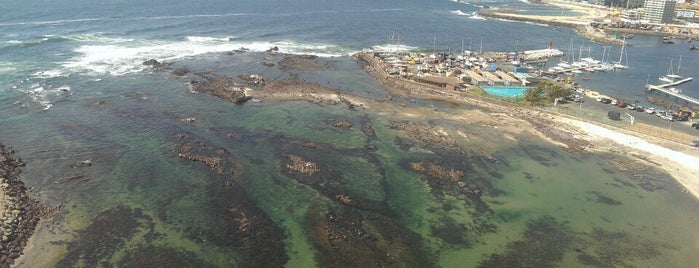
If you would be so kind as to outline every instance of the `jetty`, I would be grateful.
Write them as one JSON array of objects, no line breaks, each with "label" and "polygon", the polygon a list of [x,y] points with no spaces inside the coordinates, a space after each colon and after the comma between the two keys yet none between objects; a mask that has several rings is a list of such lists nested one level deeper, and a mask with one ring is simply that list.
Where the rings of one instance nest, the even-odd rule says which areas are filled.
[{"label": "jetty", "polygon": [[669,95],[696,105],[699,105],[699,99],[698,99],[682,94],[680,90],[673,87],[679,85],[681,85],[694,79],[691,77],[686,77],[686,78],[672,82],[664,84],[658,85],[654,85],[646,84],[646,88],[648,92],[659,91]]}]

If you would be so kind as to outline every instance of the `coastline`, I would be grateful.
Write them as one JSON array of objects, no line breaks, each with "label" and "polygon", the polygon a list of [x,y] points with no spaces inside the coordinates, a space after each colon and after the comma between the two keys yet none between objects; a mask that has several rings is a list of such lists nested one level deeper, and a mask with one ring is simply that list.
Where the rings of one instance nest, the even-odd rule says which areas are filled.
[{"label": "coastline", "polygon": [[540,4],[555,6],[566,9],[572,10],[581,14],[578,16],[555,16],[525,15],[513,13],[495,8],[485,9],[478,12],[479,16],[525,22],[531,22],[555,26],[574,28],[577,33],[584,37],[599,43],[621,46],[625,41],[614,38],[612,33],[629,33],[647,35],[663,36],[688,39],[691,38],[698,39],[699,35],[695,34],[680,34],[677,25],[668,25],[664,31],[644,30],[613,27],[607,27],[600,29],[591,26],[591,23],[608,19],[609,10],[604,9],[600,7],[569,2],[546,0]]},{"label": "coastline", "polygon": [[30,197],[24,184],[19,177],[20,169],[25,164],[19,159],[13,158],[14,151],[6,148],[0,144],[0,178],[1,182],[0,193],[0,212],[2,217],[0,220],[0,258],[0,267],[9,267],[22,255],[25,248],[29,243],[27,242],[32,236],[40,218],[40,206],[37,200]]},{"label": "coastline", "polygon": [[572,19],[577,17],[544,16],[524,15],[499,12],[492,10],[483,10],[478,13],[480,16],[492,18],[526,22],[531,22],[555,26],[574,28],[577,33],[584,37],[599,43],[620,46],[624,44],[624,41],[613,38],[604,33],[595,30],[587,25],[588,23],[583,21]]},{"label": "coastline", "polygon": [[[687,145],[655,138],[638,133],[617,129],[613,129],[584,121],[566,114],[522,106],[516,104],[469,94],[462,94],[389,76],[384,72],[380,63],[367,53],[360,53],[354,56],[364,63],[364,70],[388,89],[396,93],[404,92],[412,96],[419,96],[468,104],[494,111],[505,111],[500,117],[509,117],[509,120],[525,120],[537,132],[539,136],[555,144],[562,146],[572,153],[593,152],[605,152],[622,153],[641,162],[646,162],[668,173],[692,195],[699,200],[699,180],[691,178],[699,178],[699,168],[690,164],[699,162],[699,150]],[[662,164],[636,157],[636,155],[644,155]],[[513,127],[507,131],[517,131]],[[557,128],[550,128],[551,125],[557,125]],[[596,146],[596,144],[604,144],[604,146]]]}]

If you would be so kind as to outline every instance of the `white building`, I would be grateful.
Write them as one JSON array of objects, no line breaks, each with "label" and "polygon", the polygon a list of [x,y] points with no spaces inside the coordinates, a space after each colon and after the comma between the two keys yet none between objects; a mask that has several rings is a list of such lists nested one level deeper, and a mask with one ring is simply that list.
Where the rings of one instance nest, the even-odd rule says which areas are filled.
[{"label": "white building", "polygon": [[624,22],[635,22],[641,19],[641,14],[636,10],[622,10],[621,16],[621,20]]},{"label": "white building", "polygon": [[676,6],[676,0],[645,0],[644,5],[644,13],[642,19],[647,21],[650,23],[656,23],[660,24],[671,23],[673,19],[674,15],[674,10]]}]

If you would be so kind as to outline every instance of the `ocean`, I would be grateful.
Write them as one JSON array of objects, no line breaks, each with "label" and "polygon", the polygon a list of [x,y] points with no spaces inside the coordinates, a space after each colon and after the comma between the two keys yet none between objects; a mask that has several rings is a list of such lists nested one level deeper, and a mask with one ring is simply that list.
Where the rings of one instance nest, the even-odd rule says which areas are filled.
[{"label": "ocean", "polygon": [[[401,266],[406,267],[502,267],[513,263],[539,267],[616,266],[690,267],[697,262],[699,202],[665,173],[614,154],[574,155],[538,138],[509,138],[494,128],[442,118],[421,119],[386,110],[357,110],[302,102],[250,102],[238,106],[189,89],[189,79],[153,70],[142,62],[151,58],[180,67],[234,77],[262,72],[267,80],[301,79],[376,100],[386,99],[389,94],[348,55],[365,49],[443,51],[508,51],[546,48],[550,41],[559,49],[601,58],[604,51],[614,60],[620,56],[620,47],[606,47],[584,39],[569,28],[482,18],[473,13],[485,6],[508,6],[530,13],[552,14],[558,11],[518,1],[269,1],[61,1],[14,1],[0,5],[0,142],[15,149],[26,164],[22,177],[35,195],[48,206],[60,206],[60,213],[42,223],[20,267],[122,266],[271,267]],[[658,37],[640,35],[630,40],[624,56],[629,70],[593,74],[581,84],[607,94],[643,101],[645,83],[667,73],[671,62],[682,62],[680,75],[699,74],[699,54],[689,50],[685,40],[668,46]],[[279,62],[283,54],[269,55],[264,51],[277,46],[280,53],[318,55],[321,69],[295,69],[261,65],[261,61]],[[461,148],[461,154],[420,139],[419,133],[451,132],[451,147]],[[461,113],[461,107],[419,100],[406,108],[417,113],[437,108],[442,112]],[[320,172],[309,177],[286,170],[297,159],[319,164]],[[439,174],[458,177],[485,192],[478,196],[439,180]],[[222,160],[220,167],[177,157],[190,151]],[[699,98],[696,81],[682,86],[685,94]],[[332,127],[333,120],[347,120],[353,126],[346,129]],[[250,50],[243,53],[229,53],[243,47]]]}]

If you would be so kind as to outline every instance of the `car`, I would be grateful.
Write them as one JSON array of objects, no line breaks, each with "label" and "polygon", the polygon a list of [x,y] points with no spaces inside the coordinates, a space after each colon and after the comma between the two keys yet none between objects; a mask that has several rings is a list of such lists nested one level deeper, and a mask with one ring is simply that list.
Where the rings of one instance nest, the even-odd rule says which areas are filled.
[{"label": "car", "polygon": [[699,147],[699,140],[695,140],[691,141],[689,145],[695,147]]},{"label": "car", "polygon": [[610,104],[616,106],[618,102],[618,99],[614,98],[616,99],[612,99]]},{"label": "car", "polygon": [[695,130],[699,130],[699,123],[694,123],[690,125],[692,126],[691,127],[695,129]]},{"label": "car", "polygon": [[616,105],[616,107],[620,108],[624,108],[628,106],[627,105],[625,102],[621,101],[619,101]]},{"label": "car", "polygon": [[602,98],[600,102],[605,103],[603,104],[607,104],[611,103],[612,100],[608,98]]},{"label": "car", "polygon": [[655,112],[655,108],[653,107],[649,107],[651,108],[646,109],[646,113],[650,114],[654,114]]},{"label": "car", "polygon": [[627,108],[630,110],[635,110],[636,108],[634,104],[628,104]]},{"label": "car", "polygon": [[671,115],[664,115],[660,117],[663,119],[669,121],[675,121],[675,118]]},{"label": "car", "polygon": [[661,117],[667,114],[666,111],[662,110],[658,111],[657,110],[656,116]]},{"label": "car", "polygon": [[639,112],[643,112],[644,111],[644,107],[639,105],[640,106],[636,106],[635,109],[635,110]]}]

